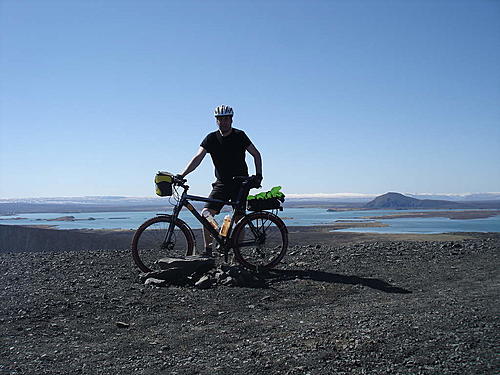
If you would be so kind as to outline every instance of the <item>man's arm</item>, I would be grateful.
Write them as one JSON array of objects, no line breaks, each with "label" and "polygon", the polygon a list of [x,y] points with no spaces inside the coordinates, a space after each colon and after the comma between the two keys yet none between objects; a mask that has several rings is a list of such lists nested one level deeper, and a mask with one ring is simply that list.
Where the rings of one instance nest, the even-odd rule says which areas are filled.
[{"label": "man's arm", "polygon": [[262,161],[260,153],[255,147],[252,143],[247,147],[247,151],[251,154],[254,159],[256,175],[262,177]]},{"label": "man's arm", "polygon": [[200,146],[197,153],[192,159],[186,167],[184,171],[180,174],[181,178],[183,178],[188,174],[197,168],[207,153],[207,152],[204,148]]}]

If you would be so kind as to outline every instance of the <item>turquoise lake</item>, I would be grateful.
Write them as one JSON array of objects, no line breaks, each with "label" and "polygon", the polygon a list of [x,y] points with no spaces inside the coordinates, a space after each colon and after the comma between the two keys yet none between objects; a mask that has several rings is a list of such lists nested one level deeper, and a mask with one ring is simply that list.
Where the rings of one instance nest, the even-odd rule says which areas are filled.
[{"label": "turquoise lake", "polygon": [[[58,229],[137,229],[139,225],[147,219],[156,216],[159,212],[107,212],[85,213],[48,213],[22,214],[14,216],[0,216],[0,224],[9,225],[54,225]],[[455,232],[500,232],[500,214],[489,218],[479,219],[455,220],[437,217],[419,218],[380,219],[376,221],[390,225],[386,227],[358,228],[350,228],[341,231],[352,232],[393,233],[421,233],[425,234]],[[358,220],[367,221],[362,217],[371,216],[376,216],[414,212],[429,212],[424,210],[382,210],[360,211],[330,212],[322,208],[287,208],[279,214],[288,226],[311,226],[333,224],[337,220]],[[179,216],[193,228],[201,228],[200,224],[186,209]],[[62,216],[74,216],[76,221],[45,221],[51,219]],[[221,222],[226,212],[215,218]],[[16,220],[12,218],[21,218]]]}]

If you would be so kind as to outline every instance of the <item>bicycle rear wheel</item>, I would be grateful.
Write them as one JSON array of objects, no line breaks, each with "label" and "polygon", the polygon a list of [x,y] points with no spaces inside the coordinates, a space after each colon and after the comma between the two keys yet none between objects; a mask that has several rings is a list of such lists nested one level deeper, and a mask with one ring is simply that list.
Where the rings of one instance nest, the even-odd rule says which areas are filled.
[{"label": "bicycle rear wheel", "polygon": [[288,232],[286,226],[278,216],[266,211],[260,211],[244,216],[235,227],[232,235],[234,255],[237,261],[244,266],[252,270],[266,269],[270,269],[276,266],[283,258],[286,252],[288,244]]},{"label": "bicycle rear wheel", "polygon": [[172,217],[168,215],[162,215],[148,220],[141,225],[136,232],[133,238],[131,248],[134,261],[141,271],[146,272],[150,272],[159,269],[158,260],[165,257],[176,257],[190,255],[194,254],[195,241],[191,229],[181,219],[176,219],[174,229],[171,239],[169,243],[165,243],[167,233]]}]

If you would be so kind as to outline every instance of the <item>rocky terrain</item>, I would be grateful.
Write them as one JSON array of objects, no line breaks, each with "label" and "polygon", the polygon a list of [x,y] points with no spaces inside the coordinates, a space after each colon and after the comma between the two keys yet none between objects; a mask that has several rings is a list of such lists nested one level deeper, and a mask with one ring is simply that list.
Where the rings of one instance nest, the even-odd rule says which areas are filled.
[{"label": "rocky terrain", "polygon": [[1,304],[0,309],[0,374],[388,374],[497,374],[500,369],[498,355],[500,338],[498,257],[500,248],[500,233],[423,236],[368,235],[301,230],[291,227],[289,252],[277,271],[257,276],[264,281],[252,287],[217,285],[207,290],[190,287],[144,285],[127,249],[117,250],[19,252],[0,253]]}]

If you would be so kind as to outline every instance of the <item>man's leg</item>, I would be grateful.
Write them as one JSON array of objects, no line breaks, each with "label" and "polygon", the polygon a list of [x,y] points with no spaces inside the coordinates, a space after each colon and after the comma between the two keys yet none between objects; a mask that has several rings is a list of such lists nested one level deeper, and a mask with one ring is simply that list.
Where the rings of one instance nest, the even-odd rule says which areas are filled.
[{"label": "man's leg", "polygon": [[[235,184],[232,188],[231,199],[233,202],[238,200],[238,199],[242,201],[241,206],[236,209],[234,213],[233,223],[235,224],[245,215],[246,201],[247,197],[249,193],[249,189],[245,189],[244,191],[241,191],[242,185],[240,184]],[[240,195],[241,192],[241,197]]]},{"label": "man's leg", "polygon": [[[246,213],[245,209],[247,196],[248,196],[248,190],[244,191],[241,191],[241,184],[234,184],[232,191],[231,198],[232,202],[240,200],[242,202],[241,206],[236,208],[234,212],[233,221],[233,230],[235,225],[236,225]],[[245,228],[240,233],[240,237],[236,240],[239,242],[243,242],[245,238]],[[234,258],[233,261],[234,264]]]},{"label": "man's leg", "polygon": [[[209,231],[204,227],[203,228],[204,249],[203,255],[212,256],[212,250],[213,238]],[[215,216],[217,212],[215,210],[208,208],[204,208],[202,211],[202,217],[204,211],[208,211],[212,216]]]},{"label": "man's leg", "polygon": [[[229,197],[226,190],[224,186],[221,182],[217,181],[212,184],[212,191],[209,195],[209,198],[224,201],[228,201]],[[214,240],[212,236],[208,230],[203,227],[204,249],[203,254],[212,256],[212,244]],[[213,216],[217,215],[223,207],[223,203],[207,202],[203,210],[202,209],[202,214],[207,211]]]}]

